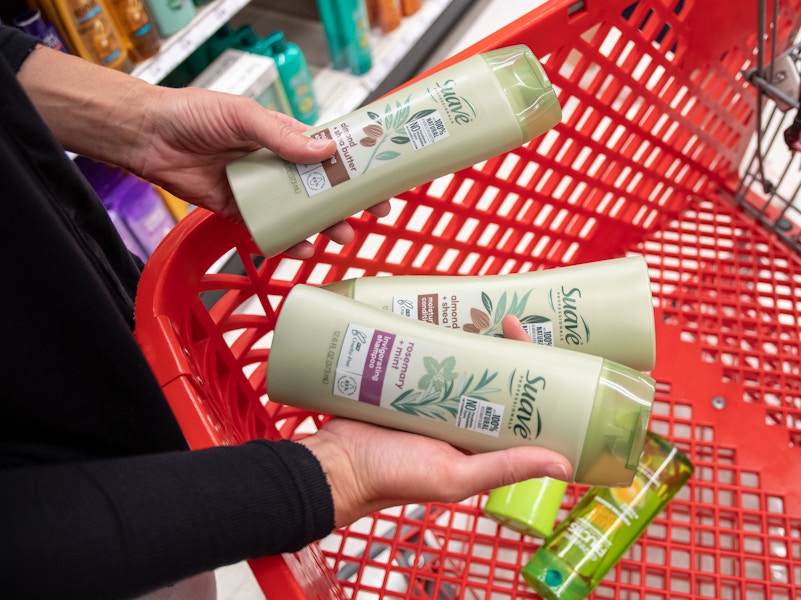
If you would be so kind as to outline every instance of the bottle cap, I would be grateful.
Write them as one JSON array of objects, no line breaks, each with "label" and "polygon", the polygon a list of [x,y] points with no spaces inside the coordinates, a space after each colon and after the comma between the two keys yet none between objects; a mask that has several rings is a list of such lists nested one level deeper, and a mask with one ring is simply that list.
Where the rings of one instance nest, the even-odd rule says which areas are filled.
[{"label": "bottle cap", "polygon": [[644,447],[655,390],[655,380],[640,372],[609,360],[603,360],[594,402],[578,464],[574,473],[575,480],[590,485],[601,485],[611,487],[625,487],[631,485]]},{"label": "bottle cap", "polygon": [[534,537],[547,538],[551,534],[568,484],[563,481],[546,477],[533,479],[494,489],[490,492],[483,511],[486,516],[509,528]]},{"label": "bottle cap", "polygon": [[266,42],[269,46],[274,54],[278,55],[286,51],[288,45],[284,33],[281,31],[274,31],[266,38]]},{"label": "bottle cap", "polygon": [[556,93],[539,61],[526,45],[515,45],[480,54],[493,72],[506,96],[509,103],[515,113],[523,135],[528,140],[535,138],[551,128],[561,120],[561,109]]},{"label": "bottle cap", "polygon": [[355,279],[348,279],[344,280],[338,280],[322,286],[322,288],[340,295],[353,298],[356,281]]}]

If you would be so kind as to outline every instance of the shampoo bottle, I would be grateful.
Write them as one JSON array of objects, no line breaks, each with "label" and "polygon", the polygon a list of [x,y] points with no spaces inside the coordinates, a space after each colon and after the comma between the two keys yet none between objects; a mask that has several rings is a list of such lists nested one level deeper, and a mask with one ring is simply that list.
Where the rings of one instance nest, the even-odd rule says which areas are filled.
[{"label": "shampoo bottle", "polygon": [[320,17],[327,40],[332,66],[335,70],[347,71],[360,76],[370,70],[372,64],[372,52],[370,40],[370,22],[367,11],[365,0],[317,0],[317,5]]},{"label": "shampoo bottle", "polygon": [[655,337],[653,308],[647,264],[641,255],[527,273],[484,276],[410,276],[368,277],[334,282],[323,287],[376,307],[447,328],[502,338],[501,321],[507,315],[517,316],[533,342],[597,355],[642,371],[652,370],[655,362]]},{"label": "shampoo bottle", "polygon": [[25,11],[14,18],[14,23],[16,27],[37,38],[49,47],[69,54],[69,52],[55,27],[43,18],[40,10],[31,9]]},{"label": "shampoo bottle", "polygon": [[422,6],[423,0],[402,0],[402,11],[404,16],[409,16],[414,14],[419,11]]},{"label": "shampoo bottle", "polygon": [[244,221],[262,252],[271,257],[347,217],[406,190],[517,147],[555,125],[562,118],[557,96],[538,61],[526,46],[519,45],[472,56],[336,120],[311,129],[308,135],[336,141],[336,154],[320,164],[302,165],[285,162],[265,148],[228,164],[227,174]]},{"label": "shampoo bottle", "polygon": [[110,10],[119,30],[128,42],[129,55],[134,62],[142,62],[158,53],[160,46],[160,39],[157,31],[151,20],[143,0],[108,0]]},{"label": "shampoo bottle", "polygon": [[49,0],[41,3],[41,7],[52,23],[59,27],[73,53],[91,62],[126,72],[130,71],[133,65],[129,59],[120,34],[116,28],[105,4],[99,0]]},{"label": "shampoo bottle", "polygon": [[464,450],[481,452],[531,444],[554,450],[572,462],[574,481],[592,485],[630,486],[643,447],[654,394],[654,381],[646,375],[614,362],[586,354],[487,336],[467,335],[407,318],[301,283],[293,287],[282,304],[272,340],[267,371],[267,393],[271,401],[438,438]]},{"label": "shampoo bottle", "polygon": [[621,557],[645,531],[650,523],[660,514],[693,473],[693,467],[688,458],[660,436],[649,432],[633,484],[627,488],[591,488],[534,555],[522,572],[523,577],[541,597],[553,600],[579,600],[587,597]]},{"label": "shampoo bottle", "polygon": [[403,16],[401,0],[377,0],[376,10],[380,29],[384,33],[388,33],[398,28],[402,20]]},{"label": "shampoo bottle", "polygon": [[147,0],[148,6],[161,36],[166,37],[178,32],[191,22],[196,13],[196,8],[193,0]]},{"label": "shampoo bottle", "polygon": [[312,77],[303,53],[297,45],[286,40],[283,32],[277,31],[268,36],[267,43],[271,53],[275,61],[282,84],[287,95],[293,116],[302,122],[311,125],[315,123],[319,116],[319,107],[316,99]]}]

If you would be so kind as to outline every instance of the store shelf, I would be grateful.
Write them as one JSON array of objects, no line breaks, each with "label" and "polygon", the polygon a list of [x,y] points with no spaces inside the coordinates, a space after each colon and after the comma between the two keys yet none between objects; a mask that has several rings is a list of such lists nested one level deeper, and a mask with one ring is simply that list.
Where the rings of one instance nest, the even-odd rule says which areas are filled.
[{"label": "store shelf", "polygon": [[331,68],[324,31],[319,21],[288,14],[278,9],[261,7],[257,1],[252,2],[233,19],[233,25],[250,24],[261,36],[275,30],[282,30],[290,40],[298,44],[303,50],[314,78],[315,89],[321,108],[320,122],[325,122],[349,112],[369,101],[388,92],[420,72],[431,53],[475,0],[426,0],[418,12],[404,19],[397,29],[387,34],[374,30],[371,36],[373,55],[373,67],[365,75],[357,76]]},{"label": "store shelf", "polygon": [[188,26],[164,41],[158,55],[136,66],[131,74],[150,83],[159,83],[222,26],[238,16],[261,31],[280,29],[304,49],[315,77],[315,85],[322,107],[321,122],[351,111],[366,102],[393,89],[416,74],[442,38],[475,0],[427,0],[415,15],[405,18],[395,31],[385,34],[375,30],[371,36],[374,60],[372,69],[363,76],[356,76],[330,68],[323,30],[319,22],[286,14],[274,8],[260,8],[259,3],[251,0],[218,0],[199,9],[196,16]]},{"label": "store shelf", "polygon": [[217,0],[207,6],[199,7],[196,16],[188,26],[167,39],[163,41],[159,54],[136,66],[131,74],[150,83],[158,83],[181,63],[205,41],[252,0]]}]

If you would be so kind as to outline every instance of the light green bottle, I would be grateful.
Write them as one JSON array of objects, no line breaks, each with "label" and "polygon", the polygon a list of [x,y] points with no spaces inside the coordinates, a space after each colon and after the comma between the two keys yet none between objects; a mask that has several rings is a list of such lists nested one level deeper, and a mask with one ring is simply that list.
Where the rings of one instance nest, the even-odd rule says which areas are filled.
[{"label": "light green bottle", "polygon": [[637,540],[692,475],[693,467],[688,458],[660,436],[649,431],[632,486],[627,488],[591,488],[571,511],[523,569],[522,576],[541,597],[552,600],[580,600],[588,596],[621,557]]},{"label": "light green bottle", "polygon": [[454,276],[434,275],[412,276],[379,276],[350,279],[326,284],[324,288],[374,306],[446,328],[502,338],[502,320],[509,315],[517,317],[533,342],[601,356],[641,371],[654,369],[656,354],[653,304],[647,263],[642,255],[619,258],[530,272],[495,275]]},{"label": "light green bottle", "polygon": [[507,339],[467,334],[417,321],[308,285],[295,285],[282,303],[270,350],[266,387],[270,401],[437,438],[467,451],[482,452],[518,446],[539,446],[560,453],[572,463],[575,481],[591,485],[630,486],[644,445],[654,392],[654,380],[623,365],[588,354]]},{"label": "light green bottle", "polygon": [[414,187],[516,148],[551,128],[562,118],[558,98],[539,62],[526,46],[518,45],[475,55],[409,85],[349,114],[309,130],[306,135],[336,142],[336,153],[321,163],[298,165],[283,160],[264,148],[226,165],[229,181],[244,221],[263,254],[271,257],[357,212]]},{"label": "light green bottle", "polygon": [[167,37],[176,33],[190,23],[196,14],[196,8],[193,0],[146,0],[161,37]]}]

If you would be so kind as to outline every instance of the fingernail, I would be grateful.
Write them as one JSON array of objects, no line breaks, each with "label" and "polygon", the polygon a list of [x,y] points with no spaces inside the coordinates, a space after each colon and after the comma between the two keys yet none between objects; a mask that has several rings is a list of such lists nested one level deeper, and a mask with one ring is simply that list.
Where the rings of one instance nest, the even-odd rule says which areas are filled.
[{"label": "fingernail", "polygon": [[543,470],[543,475],[549,477],[553,479],[557,479],[565,481],[569,481],[569,472],[567,468],[563,464],[559,463],[553,463],[555,464],[547,465]]},{"label": "fingernail", "polygon": [[308,148],[314,151],[319,151],[328,148],[331,140],[315,138],[310,138],[308,142]]}]

